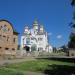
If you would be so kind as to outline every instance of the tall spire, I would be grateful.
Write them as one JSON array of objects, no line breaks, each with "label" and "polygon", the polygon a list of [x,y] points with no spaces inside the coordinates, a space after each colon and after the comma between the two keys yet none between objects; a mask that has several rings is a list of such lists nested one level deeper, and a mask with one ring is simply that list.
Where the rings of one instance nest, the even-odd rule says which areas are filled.
[{"label": "tall spire", "polygon": [[33,26],[38,26],[38,20],[36,18],[33,23]]},{"label": "tall spire", "polygon": [[37,19],[35,19],[33,23],[33,28],[35,33],[37,34],[39,27],[39,25]]}]

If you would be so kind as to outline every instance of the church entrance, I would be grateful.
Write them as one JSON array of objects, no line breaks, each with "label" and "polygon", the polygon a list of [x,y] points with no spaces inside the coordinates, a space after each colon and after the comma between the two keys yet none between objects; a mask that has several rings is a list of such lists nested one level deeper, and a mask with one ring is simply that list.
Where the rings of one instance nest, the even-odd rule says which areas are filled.
[{"label": "church entrance", "polygon": [[24,48],[28,54],[29,51],[30,53],[30,47],[29,46],[25,46]]},{"label": "church entrance", "polygon": [[37,48],[36,44],[33,44],[31,47],[31,51],[33,52],[37,50]]}]

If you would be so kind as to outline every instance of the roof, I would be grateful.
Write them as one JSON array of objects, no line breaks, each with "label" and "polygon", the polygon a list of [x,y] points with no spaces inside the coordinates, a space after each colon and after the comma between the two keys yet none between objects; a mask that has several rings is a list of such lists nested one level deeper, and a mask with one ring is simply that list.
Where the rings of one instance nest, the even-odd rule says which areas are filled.
[{"label": "roof", "polygon": [[17,35],[19,34],[14,28],[13,33]]},{"label": "roof", "polygon": [[13,30],[13,33],[17,35],[19,34],[14,28],[12,24],[12,23],[7,20],[3,19],[1,19],[0,22],[3,21],[8,22],[11,26]]},{"label": "roof", "polygon": [[36,20],[34,20],[33,25],[36,26],[38,25],[38,21]]}]

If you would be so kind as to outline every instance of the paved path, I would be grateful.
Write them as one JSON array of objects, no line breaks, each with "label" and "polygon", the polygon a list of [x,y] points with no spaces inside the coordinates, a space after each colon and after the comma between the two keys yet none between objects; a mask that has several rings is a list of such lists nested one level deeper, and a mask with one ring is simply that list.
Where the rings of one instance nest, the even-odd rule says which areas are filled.
[{"label": "paved path", "polygon": [[31,57],[25,57],[27,58],[19,59],[13,59],[9,60],[5,59],[6,60],[0,60],[0,65],[9,64],[14,63],[18,63],[26,61],[37,60]]},{"label": "paved path", "polygon": [[[36,60],[35,57],[24,57],[26,58],[21,59],[23,58],[18,59],[14,59],[6,60],[7,59],[3,60],[0,60],[0,65],[6,64],[17,63],[26,61],[35,60]],[[47,59],[52,58],[66,58],[71,59],[72,58],[73,60],[73,57],[62,56],[58,57],[60,56],[48,56],[50,57],[46,56],[48,57],[37,57],[40,58],[49,58]]]}]

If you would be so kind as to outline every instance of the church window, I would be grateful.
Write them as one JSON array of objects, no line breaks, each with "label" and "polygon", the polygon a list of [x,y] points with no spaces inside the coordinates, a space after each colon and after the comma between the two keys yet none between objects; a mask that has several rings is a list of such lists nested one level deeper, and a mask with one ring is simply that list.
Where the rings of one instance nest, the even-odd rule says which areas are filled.
[{"label": "church window", "polygon": [[1,46],[0,49],[2,48]]},{"label": "church window", "polygon": [[6,38],[6,36],[3,36],[4,41]]},{"label": "church window", "polygon": [[2,29],[2,26],[1,27]]},{"label": "church window", "polygon": [[6,25],[3,26],[6,27]]},{"label": "church window", "polygon": [[34,40],[32,37],[31,40]]},{"label": "church window", "polygon": [[16,42],[16,38],[14,38],[13,40],[14,44]]},{"label": "church window", "polygon": [[26,44],[30,44],[30,38],[26,38]]},{"label": "church window", "polygon": [[7,42],[9,39],[9,37],[7,37]]},{"label": "church window", "polygon": [[5,24],[3,28],[2,27],[3,32],[6,32],[7,30],[7,28]]},{"label": "church window", "polygon": [[8,30],[9,31],[10,31],[9,27]]},{"label": "church window", "polygon": [[0,31],[2,28],[2,26],[0,26]]},{"label": "church window", "polygon": [[0,29],[1,31],[1,26]]},{"label": "church window", "polygon": [[38,38],[38,41],[42,41],[44,39],[42,38]]},{"label": "church window", "polygon": [[15,49],[16,48],[12,48],[13,52]]},{"label": "church window", "polygon": [[34,38],[31,38],[31,40],[34,40]]},{"label": "church window", "polygon": [[1,36],[0,34],[0,38],[1,40]]},{"label": "church window", "polygon": [[5,50],[9,50],[9,48],[5,48]]},{"label": "church window", "polygon": [[2,36],[5,38],[7,36]]},{"label": "church window", "polygon": [[38,48],[39,51],[44,49],[41,47]]}]

